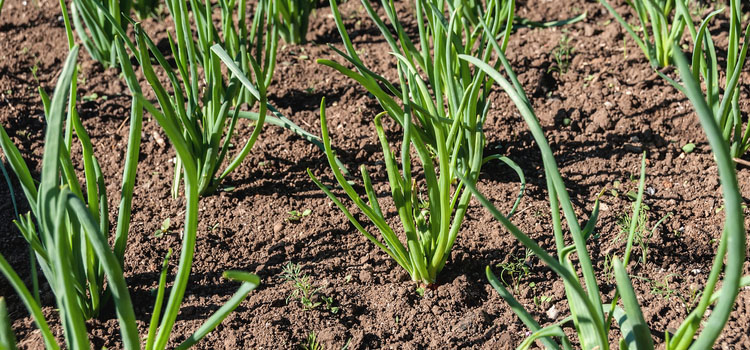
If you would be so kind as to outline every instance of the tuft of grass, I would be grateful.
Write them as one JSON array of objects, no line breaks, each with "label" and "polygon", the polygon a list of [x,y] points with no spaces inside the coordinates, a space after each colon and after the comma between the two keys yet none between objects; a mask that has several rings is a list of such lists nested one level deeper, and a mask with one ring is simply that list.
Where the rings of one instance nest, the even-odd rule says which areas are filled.
[{"label": "tuft of grass", "polygon": [[318,341],[317,336],[314,331],[308,334],[307,338],[300,343],[299,348],[299,349],[304,350],[323,350],[325,349],[323,345]]},{"label": "tuft of grass", "polygon": [[575,49],[570,42],[571,38],[567,34],[563,34],[560,39],[556,47],[553,49],[552,54],[555,63],[548,68],[548,72],[556,71],[561,75],[566,74],[570,67],[573,53],[574,53]]}]

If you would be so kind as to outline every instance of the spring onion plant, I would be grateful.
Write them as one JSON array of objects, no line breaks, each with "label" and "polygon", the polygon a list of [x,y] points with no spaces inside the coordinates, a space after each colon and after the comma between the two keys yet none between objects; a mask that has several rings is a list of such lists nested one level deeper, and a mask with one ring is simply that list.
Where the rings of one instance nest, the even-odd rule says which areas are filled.
[{"label": "spring onion plant", "polygon": [[[102,305],[109,298],[104,289],[104,272],[90,241],[84,232],[87,228],[73,218],[66,217],[66,225],[61,227],[43,219],[45,198],[41,185],[37,184],[18,149],[10,140],[4,128],[0,128],[0,145],[13,171],[19,179],[26,198],[31,208],[31,212],[20,216],[14,222],[34,252],[45,278],[49,281],[54,294],[67,294],[78,305],[83,317],[87,319],[97,316]],[[82,147],[82,160],[85,182],[81,184],[74,169],[74,162],[64,138],[58,157],[42,164],[42,174],[46,171],[45,167],[62,170],[56,186],[64,187],[86,204],[91,215],[97,223],[100,232],[105,233],[105,240],[110,233],[109,212],[105,182],[90,139],[74,106],[69,104],[64,120],[73,130]],[[129,144],[120,196],[121,200],[115,236],[116,256],[118,261],[122,262],[130,223],[130,214],[142,122],[142,114],[136,107],[131,114]],[[70,244],[70,270],[57,270],[52,257],[55,245],[51,238],[59,230]],[[40,90],[48,126],[52,121],[51,102],[47,94]],[[75,67],[71,67],[69,86],[57,90],[71,92],[70,101],[74,101],[75,91]],[[66,277],[74,288],[62,291],[54,281],[62,279],[61,271],[65,271]],[[73,133],[61,130],[66,134]],[[47,147],[55,147],[55,143]]]},{"label": "spring onion plant", "polygon": [[[586,226],[582,229],[548,143],[531,105],[500,47],[495,42],[494,46],[508,78],[480,59],[462,54],[461,59],[471,62],[494,79],[510,97],[521,113],[542,153],[549,197],[557,258],[548,252],[517,227],[477,190],[473,183],[468,182],[466,186],[494,217],[517,239],[534,253],[563,280],[571,315],[543,328],[502,285],[488,267],[486,276],[532,333],[518,348],[528,350],[538,339],[549,349],[572,349],[572,341],[562,327],[573,321],[578,348],[606,350],[610,348],[609,337],[614,321],[618,323],[620,331],[619,349],[643,350],[654,349],[652,334],[644,318],[627,271],[635,228],[631,224],[626,252],[623,257],[614,259],[614,269],[617,288],[615,298],[609,303],[603,302],[586,243],[596,221],[597,205]],[[701,90],[679,49],[674,49],[674,58],[685,80],[685,90],[695,107],[717,161],[726,211],[725,227],[718,246],[716,258],[699,303],[675,333],[666,333],[667,349],[711,349],[727,321],[741,286],[750,283],[750,277],[742,278],[746,245],[740,194],[728,145],[724,142],[712,110],[702,98]],[[645,161],[642,161],[639,190],[632,223],[636,223],[643,194]],[[568,227],[570,237],[565,237],[563,233],[561,209]],[[722,273],[721,289],[716,288]],[[577,257],[577,265],[571,257],[574,252]]]},{"label": "spring onion plant", "polygon": [[[416,1],[422,51],[409,39],[395,14],[394,2],[383,0],[383,5],[397,34],[399,45],[367,1],[362,2],[390,44],[398,63],[400,88],[365,67],[355,51],[343,26],[336,2],[332,0],[331,4],[337,24],[349,54],[338,52],[359,69],[357,73],[333,61],[318,60],[357,81],[376,97],[385,111],[375,116],[374,123],[382,147],[392,197],[407,241],[402,243],[397,233],[401,230],[389,226],[379,204],[366,168],[362,165],[361,172],[368,200],[364,202],[348,182],[335,163],[330,143],[324,102],[321,106],[321,128],[327,155],[337,181],[349,197],[379,230],[384,243],[367,231],[332,192],[308,171],[312,179],[336,204],[363,235],[384,251],[409,273],[412,279],[428,286],[436,283],[438,273],[443,269],[461,226],[471,195],[464,188],[464,182],[476,183],[482,164],[494,157],[483,158],[485,139],[482,129],[487,115],[491,82],[483,72],[472,70],[468,63],[458,59],[459,54],[476,52],[488,60],[491,50],[486,50],[487,39],[481,32],[468,27],[460,8],[452,9],[450,19],[443,16],[443,2]],[[399,159],[391,150],[382,121],[387,115],[402,127],[403,134]],[[496,35],[512,22],[511,16],[499,20],[493,15],[501,11],[492,0],[486,18],[493,19],[492,35]],[[420,167],[412,165],[412,150],[416,152]],[[389,93],[399,97],[403,107]],[[515,166],[508,158],[501,158],[508,164]],[[465,180],[457,181],[459,172]],[[521,177],[520,169],[515,167]]]},{"label": "spring onion plant", "polygon": [[[472,71],[470,65],[458,59],[458,54],[470,54],[488,60],[491,52],[487,47],[488,36],[473,26],[465,16],[461,5],[454,9],[442,0],[418,0],[414,2],[419,34],[417,41],[413,41],[406,32],[397,15],[394,2],[387,0],[382,0],[382,6],[395,33],[391,34],[387,24],[379,17],[368,0],[362,0],[364,8],[379,29],[391,48],[398,71],[398,83],[393,83],[368,68],[360,58],[346,31],[336,0],[330,0],[331,8],[346,51],[331,48],[355,67],[356,72],[335,61],[320,59],[318,63],[328,66],[356,81],[375,97],[384,110],[404,128],[405,115],[412,114],[416,119],[413,124],[418,126],[414,130],[434,154],[442,142],[437,138],[455,136],[450,134],[452,125],[463,117],[470,121],[470,125],[481,129],[489,107],[488,97],[491,85],[485,74]],[[482,12],[484,20],[490,24],[492,36],[503,36],[503,50],[508,44],[514,15],[515,1],[506,2],[507,8],[500,8],[500,1],[488,1],[487,10]],[[461,167],[470,164],[472,156],[460,141],[457,145],[457,161]],[[450,18],[445,18],[446,5],[451,12]],[[471,143],[466,134],[460,137]],[[433,130],[432,124],[444,130]]]},{"label": "spring onion plant", "polygon": [[160,4],[160,0],[133,0],[132,6],[135,11],[140,19],[144,19],[151,16],[155,16],[157,14],[157,10]]},{"label": "spring onion plant", "polygon": [[[85,48],[93,59],[99,62],[105,67],[113,67],[117,65],[116,59],[117,57],[114,46],[114,38],[118,29],[125,29],[128,21],[124,21],[121,14],[129,14],[133,5],[132,0],[72,0],[71,9],[71,15],[77,34]],[[67,18],[67,12],[63,0],[60,1],[63,13]],[[105,13],[113,18],[114,22],[109,21],[106,17]]]},{"label": "spring onion plant", "polygon": [[[129,64],[120,63],[132,93],[136,100],[153,116],[164,131],[177,154],[175,187],[183,181],[186,207],[183,239],[178,271],[162,316],[155,337],[154,349],[163,349],[167,344],[179,311],[187,285],[193,261],[197,230],[199,196],[203,193],[208,193],[216,188],[221,180],[243,160],[257,139],[264,121],[267,106],[265,89],[272,73],[276,49],[275,40],[268,41],[257,54],[263,57],[263,67],[250,54],[243,56],[249,63],[256,83],[250,81],[241,67],[242,57],[232,59],[222,46],[233,47],[229,43],[219,44],[217,31],[211,24],[211,4],[199,4],[194,0],[191,5],[198,32],[198,40],[194,43],[186,2],[171,0],[166,3],[175,21],[176,40],[169,35],[170,46],[177,65],[176,74],[150,38],[143,31],[139,24],[134,25],[137,44],[130,41],[125,33],[119,33],[122,40],[130,49],[139,63],[146,79],[157,97],[159,108],[146,99],[137,84],[135,74]],[[253,103],[260,102],[259,119],[252,134],[241,150],[220,176],[215,177],[228,151],[231,136],[238,118],[239,107],[230,116],[229,107],[243,100],[242,88],[249,91]],[[160,82],[151,63],[152,56],[168,76],[171,86],[171,94]],[[222,61],[232,74],[227,82],[222,73]],[[233,32],[227,28],[229,16],[222,19],[224,34]],[[205,81],[206,87],[202,90],[198,81]],[[203,77],[199,76],[199,67],[203,70]],[[239,45],[246,44],[237,38]],[[225,36],[226,41],[234,40]]]},{"label": "spring onion plant", "polygon": [[[35,250],[53,293],[64,331],[65,347],[72,349],[91,349],[85,323],[90,314],[92,301],[85,299],[87,292],[94,299],[102,285],[102,281],[93,279],[106,277],[108,292],[114,303],[124,349],[141,349],[141,344],[135,314],[122,268],[122,259],[108,244],[107,215],[101,215],[106,202],[103,183],[95,158],[83,160],[86,179],[95,183],[96,187],[87,187],[88,197],[80,196],[81,186],[69,178],[75,178],[63,132],[69,94],[74,78],[78,49],[75,45],[66,60],[52,99],[43,96],[47,122],[41,179],[37,187],[16,147],[8,147],[9,139],[2,129],[2,148],[29,199],[35,221],[29,217],[18,224],[30,244]],[[155,305],[146,339],[146,349],[165,349],[172,332],[172,325],[186,287],[179,280],[187,281],[184,271],[190,270],[186,256],[193,256],[183,250],[178,270],[178,280],[173,286],[164,316],[160,318],[166,286],[168,255],[163,266]],[[259,277],[244,272],[228,271],[224,277],[243,282],[239,290],[200,327],[177,348],[182,349],[190,347],[212,330],[259,284]],[[41,333],[46,349],[61,349],[42,312],[40,302],[28,289],[18,275],[0,253],[0,271],[15,290],[30,313]],[[16,347],[8,331],[11,322],[1,314],[4,305],[0,305],[0,344]],[[197,211],[188,206],[185,238],[194,242],[197,217]],[[124,73],[134,76],[121,42],[116,39],[115,44]],[[88,137],[77,129],[76,134],[83,142],[84,155],[91,144]],[[92,179],[87,170],[86,162],[93,162],[97,177]],[[93,203],[89,200],[92,196],[102,201]],[[180,294],[176,307],[174,294]],[[104,203],[96,210],[98,203]],[[73,125],[81,123],[74,120]]]},{"label": "spring onion plant", "polygon": [[302,44],[306,43],[306,36],[309,25],[309,18],[311,13],[315,7],[317,0],[272,0],[273,4],[275,16],[280,33],[285,42],[292,44]]},{"label": "spring onion plant", "polygon": [[[140,91],[131,91],[138,100],[157,120],[168,135],[179,134],[185,153],[178,152],[172,194],[177,197],[180,182],[184,178],[187,183],[187,172],[195,171],[196,178],[192,186],[203,196],[216,190],[221,181],[245,159],[260,134],[267,111],[266,87],[270,84],[275,66],[278,34],[268,14],[267,1],[259,2],[250,32],[245,28],[245,1],[221,1],[221,29],[214,28],[212,20],[212,8],[209,2],[204,3],[194,0],[190,2],[190,12],[185,1],[169,0],[166,5],[174,19],[176,38],[169,34],[169,42],[176,64],[176,72],[139,25],[135,25],[136,43],[131,42],[123,31],[119,35],[129,47],[140,64],[146,79],[157,97],[159,108],[146,99]],[[240,104],[259,105],[258,119],[252,134],[228,164],[224,166],[239,117]],[[157,63],[169,78],[168,88],[161,84],[151,63],[151,57],[155,58]],[[228,64],[233,75],[227,80],[222,74],[222,61]],[[234,10],[236,5],[240,25],[234,23]],[[191,13],[197,33],[192,30],[190,21]],[[255,80],[251,83],[245,76],[254,76]],[[187,157],[192,165],[186,168]]]},{"label": "spring onion plant", "polygon": [[9,319],[5,298],[0,297],[0,348],[9,350],[13,350],[17,349],[15,336],[12,331],[10,317]]},{"label": "spring onion plant", "polygon": [[626,1],[636,13],[640,26],[634,26],[627,22],[621,15],[617,13],[607,0],[599,0],[602,4],[624,28],[642,51],[653,67],[668,67],[672,61],[672,43],[676,40],[680,40],[687,27],[694,39],[694,24],[687,6],[689,0],[638,0]]},{"label": "spring onion plant", "polygon": [[[514,31],[519,28],[525,27],[530,28],[547,28],[558,27],[578,22],[586,18],[587,13],[585,12],[567,19],[546,21],[534,21],[518,16],[513,15],[513,25],[512,30]],[[483,11],[483,1],[477,0],[452,0],[452,7],[457,8],[461,7],[464,17],[474,26],[479,25],[479,21],[482,17]],[[515,0],[500,0],[499,5],[502,11],[498,14],[500,18],[507,18],[509,14],[508,11],[515,11]]]},{"label": "spring onion plant", "polygon": [[[730,22],[726,63],[726,70],[724,74],[726,79],[722,94],[719,83],[720,79],[717,51],[707,27],[710,20],[724,10],[722,9],[712,12],[702,22],[694,37],[696,38],[692,58],[692,75],[695,80],[702,79],[706,87],[704,98],[705,103],[711,108],[721,131],[724,139],[730,146],[732,156],[736,158],[740,157],[750,149],[750,129],[746,125],[743,131],[743,120],[739,106],[740,84],[740,75],[746,61],[748,48],[750,41],[750,24],[746,28],[743,35],[741,27],[741,5],[739,0],[731,0],[729,12]],[[679,84],[662,73],[661,75],[678,89],[687,95],[685,89]]]}]

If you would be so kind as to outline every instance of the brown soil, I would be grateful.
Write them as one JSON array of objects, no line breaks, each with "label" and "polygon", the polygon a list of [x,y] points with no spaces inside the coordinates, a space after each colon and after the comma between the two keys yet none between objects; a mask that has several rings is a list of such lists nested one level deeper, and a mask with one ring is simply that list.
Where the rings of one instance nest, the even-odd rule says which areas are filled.
[{"label": "brown soil", "polygon": [[[235,189],[202,199],[195,265],[173,338],[174,345],[188,336],[238,288],[220,276],[225,269],[240,269],[260,274],[263,283],[218,328],[199,343],[199,349],[294,348],[313,331],[328,349],[392,348],[397,349],[455,348],[510,349],[522,341],[527,331],[503,300],[492,290],[483,273],[488,264],[500,275],[499,264],[524,258],[524,249],[477,202],[472,203],[465,223],[436,288],[420,296],[404,271],[363,237],[306,176],[307,167],[330,185],[333,177],[322,152],[289,131],[267,126],[249,157],[225,183]],[[647,261],[630,266],[637,291],[656,340],[662,342],[663,330],[676,329],[691,305],[691,290],[700,289],[708,274],[723,222],[717,172],[706,139],[687,99],[654,74],[630,38],[623,45],[624,31],[596,1],[520,1],[517,15],[535,20],[568,18],[587,10],[587,20],[561,29],[520,29],[514,34],[507,54],[532,100],[549,139],[579,215],[586,219],[597,194],[604,189],[597,235],[588,245],[602,281],[602,293],[613,295],[613,279],[604,271],[606,255],[624,252],[618,221],[632,209],[625,193],[636,188],[641,151],[647,151],[647,196],[649,228],[665,215],[670,215],[648,240]],[[281,47],[270,101],[295,122],[315,133],[319,132],[318,108],[321,97],[326,96],[333,142],[342,160],[353,170],[365,163],[384,199],[388,191],[382,159],[372,123],[378,105],[352,81],[315,62],[317,58],[339,59],[326,45],[341,45],[329,8],[321,7],[313,14],[308,45]],[[51,91],[67,51],[64,31],[57,1],[8,0],[0,18],[0,121],[37,172],[43,148],[43,120],[37,85]],[[183,203],[169,196],[174,154],[157,124],[146,117],[125,269],[143,333],[150,316],[159,267],[169,247],[179,252]],[[130,97],[116,70],[104,70],[82,50],[79,96],[100,96],[79,106],[112,193],[118,192],[126,141]],[[498,92],[487,125],[488,152],[505,154],[520,164],[530,184],[513,222],[551,250],[554,246],[540,155],[516,109],[505,95]],[[535,258],[529,260],[530,272],[521,278],[516,296],[544,324],[564,318],[568,312],[561,281]],[[395,60],[357,0],[340,5],[347,27],[363,59],[381,74],[393,69]],[[336,315],[321,307],[306,312],[297,301],[285,302],[293,286],[280,278],[283,265],[297,262],[340,310]],[[0,186],[0,251],[23,276],[29,275],[27,246],[12,223],[13,213],[7,186]],[[504,211],[509,211],[519,185],[512,170],[491,163],[484,168],[479,188]],[[717,349],[750,349],[749,321],[750,289],[742,290],[728,325],[717,344]],[[41,338],[9,284],[2,282],[0,296],[7,297],[21,349],[42,348]],[[117,325],[111,311],[89,324],[95,347],[119,348]],[[576,50],[567,74],[550,73],[551,53],[563,34],[569,35]],[[63,337],[48,287],[43,287],[45,309],[59,337]],[[150,18],[143,26],[160,40],[171,24]],[[738,176],[744,198],[750,197],[750,170],[741,167]],[[287,221],[288,211],[312,209],[312,213],[298,222]],[[173,224],[168,235],[156,239],[153,234],[167,217]],[[747,113],[750,87],[743,83],[741,105]],[[690,141],[697,145],[695,152],[684,154],[680,147]],[[246,124],[238,130],[238,141],[252,131]],[[551,298],[535,307],[534,296]],[[619,13],[628,13],[622,1],[616,1]],[[556,319],[548,318],[551,307],[559,311]],[[16,199],[28,210],[16,186]],[[110,207],[115,207],[120,198],[110,197]],[[619,196],[611,195],[617,181]],[[726,25],[712,27],[717,34]],[[411,11],[403,1],[403,13]],[[667,281],[669,289],[658,290]]]}]

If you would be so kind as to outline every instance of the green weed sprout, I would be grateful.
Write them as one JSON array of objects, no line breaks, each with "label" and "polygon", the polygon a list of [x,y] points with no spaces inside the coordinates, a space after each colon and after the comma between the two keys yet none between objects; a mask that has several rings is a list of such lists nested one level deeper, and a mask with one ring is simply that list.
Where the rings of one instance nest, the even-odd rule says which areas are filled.
[{"label": "green weed sprout", "polygon": [[294,286],[292,292],[286,299],[287,305],[290,299],[298,299],[302,305],[304,310],[306,311],[314,309],[321,305],[321,301],[316,301],[316,296],[320,288],[313,285],[310,276],[301,272],[301,267],[300,265],[289,262],[283,269],[281,278],[287,281],[292,281]]},{"label": "green weed sprout", "polygon": [[[642,200],[645,172],[645,156],[641,164],[641,178],[624,259],[614,258],[613,263],[617,289],[615,298],[608,305],[602,301],[589,253],[586,248],[586,242],[597,216],[592,214],[585,228],[581,229],[570,199],[546,138],[528,99],[499,46],[495,41],[493,45],[501,61],[508,79],[482,60],[466,55],[460,56],[492,77],[510,97],[521,113],[542,153],[549,197],[557,257],[551,255],[517,227],[477,190],[473,183],[467,181],[466,186],[492,215],[515,237],[563,279],[571,312],[569,317],[543,328],[533,318],[500,283],[488,267],[486,272],[491,284],[506,301],[532,333],[518,348],[527,350],[539,338],[548,349],[572,349],[571,341],[561,327],[573,320],[580,349],[610,349],[609,337],[612,324],[616,319],[621,332],[620,349],[643,350],[654,349],[651,333],[645,321],[626,268],[630,258],[639,209]],[[685,90],[695,107],[717,160],[726,210],[725,226],[718,248],[716,258],[699,303],[674,334],[666,333],[667,349],[710,349],[724,327],[733,308],[740,286],[750,283],[750,277],[742,278],[746,245],[740,194],[728,145],[724,142],[719,128],[711,110],[702,98],[700,87],[692,75],[679,49],[675,49],[674,58],[685,80]],[[573,243],[569,245],[563,235],[560,207],[564,214]],[[724,276],[721,289],[715,290],[722,271]],[[576,253],[579,266],[574,265],[570,253]],[[709,306],[715,304],[707,320],[703,322]],[[583,283],[578,276],[578,268],[583,273]],[[702,325],[703,331],[695,338]]]},{"label": "green weed sprout", "polygon": [[[707,27],[710,20],[725,9],[720,9],[709,14],[702,22],[695,34],[695,44],[692,57],[692,66],[691,73],[693,78],[698,80],[702,77],[706,87],[703,98],[705,102],[712,110],[725,141],[730,147],[732,157],[739,158],[750,149],[750,128],[746,124],[743,131],[743,119],[739,105],[740,86],[739,81],[747,56],[748,47],[750,42],[750,24],[746,28],[743,36],[741,28],[741,5],[739,0],[730,0],[730,22],[725,75],[726,81],[723,91],[723,97],[719,84],[720,75],[716,49]],[[660,72],[663,77],[679,90],[687,95],[686,91],[681,85]],[[683,80],[687,78],[681,76]]]},{"label": "green weed sprout", "polygon": [[667,67],[672,61],[672,43],[676,40],[680,40],[687,26],[692,35],[695,30],[691,16],[687,6],[687,0],[633,0],[627,2],[635,11],[640,24],[638,27],[631,25],[621,15],[617,13],[607,0],[599,0],[602,4],[624,28],[642,51],[653,67]]},{"label": "green weed sprout", "polygon": [[273,3],[274,16],[282,38],[289,44],[302,44],[306,43],[306,36],[309,25],[309,17],[316,4],[317,0],[271,0]]},{"label": "green weed sprout", "polygon": [[[452,9],[450,19],[444,18],[444,1],[415,1],[421,48],[421,52],[407,36],[397,17],[393,2],[383,1],[383,6],[392,26],[396,29],[398,44],[367,0],[361,1],[389,43],[397,60],[400,88],[365,67],[354,49],[344,28],[335,0],[330,0],[334,16],[348,53],[333,49],[358,68],[357,73],[334,61],[322,60],[317,61],[333,68],[358,82],[376,97],[385,111],[375,117],[374,122],[385,160],[391,192],[406,239],[406,243],[401,243],[396,229],[389,226],[381,210],[368,173],[364,166],[360,168],[369,202],[361,199],[335,164],[329,138],[324,100],[321,104],[321,128],[327,155],[337,181],[357,207],[376,225],[385,243],[368,232],[339,200],[309,171],[311,178],[338,206],[361,233],[385,252],[410,274],[412,280],[425,285],[433,285],[444,266],[460,229],[471,195],[464,189],[464,182],[476,182],[482,165],[492,159],[499,159],[512,166],[524,180],[519,168],[508,158],[482,155],[485,144],[483,128],[489,106],[490,81],[483,72],[474,72],[468,64],[458,59],[458,54],[476,52],[488,60],[491,50],[486,50],[487,37],[468,26],[460,8]],[[387,115],[402,127],[403,133],[399,161],[391,149],[381,120]],[[493,37],[503,29],[508,35],[513,12],[501,20],[493,16],[502,11],[494,0],[489,2],[486,18],[493,19]],[[420,167],[412,168],[412,150],[416,151]],[[420,182],[412,169],[421,169]],[[456,180],[459,173],[466,181]],[[404,103],[402,107],[391,94]]]},{"label": "green weed sprout", "polygon": [[[103,278],[107,279],[107,293],[113,300],[120,327],[123,349],[140,349],[141,345],[132,304],[122,268],[122,256],[117,253],[117,237],[114,252],[108,242],[105,187],[95,158],[86,150],[91,148],[90,142],[74,112],[68,118],[76,128],[76,133],[83,144],[85,173],[88,197],[82,197],[65,142],[63,128],[66,111],[76,111],[66,108],[74,81],[78,47],[74,46],[68,56],[51,100],[42,94],[47,120],[41,179],[37,187],[17,149],[10,144],[7,134],[2,130],[2,147],[28,198],[37,226],[28,215],[17,224],[36,253],[43,271],[52,290],[63,327],[66,347],[72,349],[91,349],[85,321],[92,316],[94,301],[102,294]],[[195,202],[188,202],[186,211],[185,238],[177,275],[164,316],[160,318],[166,286],[167,258],[162,269],[157,298],[149,330],[145,349],[165,349],[184,293],[190,269],[197,227],[197,192],[191,191]],[[184,349],[194,344],[217,326],[260,282],[257,276],[243,272],[227,271],[225,277],[243,282],[237,292],[221,307],[192,335],[177,348]],[[46,349],[61,349],[42,313],[40,301],[33,296],[18,275],[0,253],[0,271],[18,294],[40,330]],[[10,321],[0,313],[0,344],[16,347],[9,335]],[[132,70],[121,42],[116,40],[115,45],[123,70],[132,77]],[[131,120],[131,138],[128,152],[136,158],[139,140],[133,141],[133,131],[140,122]],[[94,173],[87,171],[93,165]],[[127,169],[124,178],[129,179]],[[138,162],[129,162],[134,167]],[[141,113],[133,112],[137,118]],[[133,107],[141,106],[136,102]]]}]

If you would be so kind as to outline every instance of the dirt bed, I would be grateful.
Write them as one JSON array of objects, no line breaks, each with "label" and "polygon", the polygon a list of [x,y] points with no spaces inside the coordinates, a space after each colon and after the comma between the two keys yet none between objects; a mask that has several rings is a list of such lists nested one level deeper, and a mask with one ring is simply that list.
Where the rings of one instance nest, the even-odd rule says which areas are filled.
[{"label": "dirt bed", "polygon": [[[520,275],[513,293],[544,325],[564,318],[568,312],[562,282],[509,235],[476,201],[472,201],[463,227],[436,288],[420,295],[406,273],[358,232],[305,174],[308,168],[330,186],[335,182],[323,153],[289,131],[268,125],[247,160],[226,181],[230,189],[202,199],[194,267],[172,345],[185,339],[236,290],[238,285],[220,277],[224,270],[239,269],[257,273],[263,282],[223,323],[196,347],[204,349],[294,349],[313,331],[326,349],[426,349],[451,348],[512,349],[524,339],[528,331],[488,283],[483,269],[490,264],[497,274],[518,261],[529,270]],[[647,152],[647,228],[668,217],[646,237],[646,261],[632,265],[635,286],[648,323],[654,330],[674,330],[684,319],[708,274],[724,221],[717,171],[706,139],[688,100],[654,73],[640,51],[597,1],[519,1],[517,15],[534,20],[566,19],[587,11],[584,21],[556,29],[520,29],[513,34],[507,53],[543,125],[579,215],[587,218],[599,193],[604,191],[596,237],[588,245],[602,284],[602,294],[614,295],[614,279],[606,267],[609,256],[623,253],[622,219],[632,211],[627,192],[636,189],[641,153]],[[329,7],[321,7],[313,15],[308,45],[282,47],[270,93],[271,103],[304,128],[318,135],[320,98],[326,96],[332,140],[342,161],[354,170],[364,163],[384,200],[390,191],[373,122],[379,106],[355,82],[314,61],[320,57],[343,61],[327,46],[341,44]],[[0,18],[0,121],[37,173],[43,150],[43,115],[37,85],[51,91],[68,50],[57,1],[8,0]],[[179,254],[183,204],[170,196],[175,155],[155,121],[146,116],[130,233],[124,267],[142,334],[146,332],[161,263],[169,248]],[[105,70],[81,50],[79,108],[112,193],[118,193],[125,151],[130,97],[117,69]],[[549,249],[554,248],[541,156],[517,110],[506,95],[497,91],[487,124],[487,152],[506,155],[521,165],[529,183],[513,222]],[[392,78],[395,59],[357,0],[340,5],[348,29],[361,58],[375,70]],[[28,276],[28,247],[14,226],[8,187],[0,185],[0,251],[23,276]],[[287,301],[293,285],[281,278],[282,268],[289,262],[300,264],[322,296],[331,297],[337,313],[322,306],[306,312],[297,301]],[[502,211],[509,211],[520,185],[513,171],[492,162],[483,168],[479,187]],[[717,349],[750,349],[750,290],[743,289]],[[0,282],[0,296],[6,296],[21,349],[43,348],[40,335],[9,284]],[[89,324],[95,347],[120,348],[117,321],[110,309]],[[565,34],[574,50],[567,74],[549,70],[555,62],[551,53]],[[63,338],[49,286],[42,286],[43,305],[57,335]],[[142,26],[158,40],[166,40],[167,20],[147,19]],[[750,169],[740,167],[738,177],[744,199],[750,197]],[[750,112],[750,85],[741,84],[741,108]],[[248,123],[240,125],[235,144],[248,137],[253,130]],[[158,239],[154,234],[168,217],[172,224],[168,233]],[[310,209],[311,214],[294,222],[288,212]],[[727,28],[723,19],[711,28],[716,35]],[[17,185],[16,198],[24,211],[29,210]],[[408,0],[399,4],[402,14],[412,13]],[[397,217],[392,203],[383,208],[392,219]],[[695,150],[687,155],[682,149],[686,143],[695,143]],[[619,13],[629,13],[622,1],[616,1]],[[111,195],[110,207],[114,208],[120,199]],[[636,247],[635,254],[641,260],[644,247]],[[741,81],[750,81],[747,69]],[[510,274],[503,274],[513,288]]]}]

